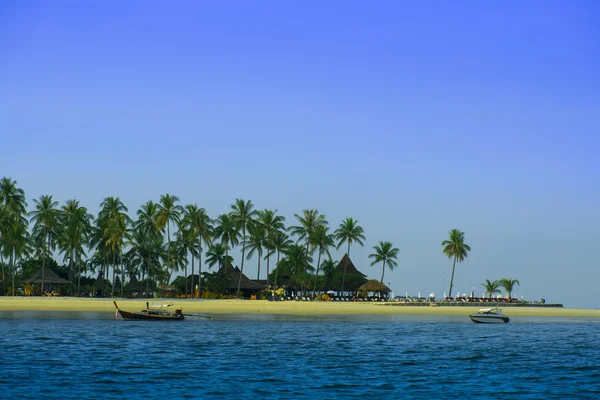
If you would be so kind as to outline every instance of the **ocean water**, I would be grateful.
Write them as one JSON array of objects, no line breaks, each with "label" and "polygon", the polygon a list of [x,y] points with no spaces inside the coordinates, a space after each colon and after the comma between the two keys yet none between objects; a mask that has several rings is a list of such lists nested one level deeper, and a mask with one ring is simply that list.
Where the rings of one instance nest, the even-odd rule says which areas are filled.
[{"label": "ocean water", "polygon": [[350,399],[442,398],[447,399],[482,398],[550,399],[555,398],[600,398],[600,322],[530,319],[502,325],[473,324],[467,320],[439,320],[393,317],[321,320],[297,320],[273,317],[188,320],[182,323],[127,321],[89,317],[65,318],[14,317],[5,315],[0,320],[0,393],[4,398],[93,399],[139,398],[152,399],[204,398],[245,399]]}]

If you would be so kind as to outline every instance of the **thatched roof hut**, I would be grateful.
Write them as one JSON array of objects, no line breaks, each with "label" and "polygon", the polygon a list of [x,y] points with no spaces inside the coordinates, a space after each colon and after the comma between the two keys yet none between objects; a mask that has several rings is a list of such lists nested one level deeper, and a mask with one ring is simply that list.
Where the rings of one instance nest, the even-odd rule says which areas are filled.
[{"label": "thatched roof hut", "polygon": [[228,278],[224,286],[225,289],[230,290],[237,290],[238,286],[238,282],[241,274],[240,290],[251,290],[258,291],[262,290],[266,288],[266,286],[251,280],[247,276],[242,273],[238,267],[234,267],[230,264],[222,268],[220,272],[225,273],[228,277]]},{"label": "thatched roof hut", "polygon": [[388,293],[392,290],[384,284],[376,280],[369,280],[358,288],[358,291],[367,292],[381,292]]},{"label": "thatched roof hut", "polygon": [[142,282],[141,282],[137,279],[136,275],[132,274],[129,281],[125,286],[125,290],[132,292],[141,292],[144,290],[144,286]]},{"label": "thatched roof hut", "polygon": [[343,276],[345,271],[344,287],[344,291],[354,292],[362,285],[367,282],[366,275],[359,271],[355,266],[347,254],[345,254],[343,258],[342,258],[333,272],[331,280],[327,289],[331,289],[337,291],[341,290]]},{"label": "thatched roof hut", "polygon": [[43,269],[44,280],[43,278],[44,286],[43,290],[39,290],[40,288],[36,288],[35,292],[39,293],[44,291],[61,293],[61,286],[63,285],[72,284],[69,280],[64,279],[59,276],[52,270],[48,267],[42,267],[31,276],[21,281],[26,284],[41,285],[42,281],[42,271]]},{"label": "thatched roof hut", "polygon": [[358,275],[364,277],[368,276],[357,270],[359,269],[357,269],[354,265],[347,253],[343,256],[343,257],[338,264],[338,265],[335,270],[337,272],[344,273],[344,269],[346,274],[347,275]]}]

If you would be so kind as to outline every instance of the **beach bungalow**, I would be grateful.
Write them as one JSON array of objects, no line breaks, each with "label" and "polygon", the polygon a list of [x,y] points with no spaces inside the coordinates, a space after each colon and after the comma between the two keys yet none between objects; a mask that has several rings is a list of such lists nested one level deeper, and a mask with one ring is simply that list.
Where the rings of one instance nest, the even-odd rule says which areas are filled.
[{"label": "beach bungalow", "polygon": [[[31,276],[23,280],[22,283],[26,284],[30,284],[34,286],[33,293],[38,295],[46,293],[49,294],[55,294],[60,295],[61,293],[62,286],[72,284],[69,280],[64,279],[60,277],[52,270],[48,267],[42,267]],[[42,281],[42,270],[43,268],[44,281],[44,289],[40,288]]]},{"label": "beach bungalow", "polygon": [[251,280],[245,275],[241,273],[240,269],[229,264],[218,272],[226,274],[226,278],[224,286],[225,293],[235,294],[238,287],[238,282],[241,274],[240,290],[242,293],[244,298],[250,298],[266,288],[266,286]]},{"label": "beach bungalow", "polygon": [[144,291],[145,287],[142,282],[141,282],[137,279],[136,275],[132,274],[129,281],[125,286],[124,289],[128,296],[130,296],[134,297],[142,295]]},{"label": "beach bungalow", "polygon": [[372,296],[371,299],[387,299],[391,290],[391,289],[384,284],[376,280],[369,280],[364,284],[360,286],[357,290],[359,292],[359,296],[363,298],[368,298],[370,293],[378,295],[376,296]]},{"label": "beach bungalow", "polygon": [[367,283],[366,275],[359,271],[355,266],[349,256],[345,254],[333,272],[331,279],[328,283],[327,290],[341,291],[342,287],[342,281],[345,270],[344,288],[344,292],[356,292],[361,285]]}]

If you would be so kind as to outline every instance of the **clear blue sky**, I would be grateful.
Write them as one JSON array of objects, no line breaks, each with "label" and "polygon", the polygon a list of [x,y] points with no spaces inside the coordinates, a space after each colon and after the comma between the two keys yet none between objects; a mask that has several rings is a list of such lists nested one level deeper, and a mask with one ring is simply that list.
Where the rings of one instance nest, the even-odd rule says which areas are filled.
[{"label": "clear blue sky", "polygon": [[[367,256],[380,239],[400,247],[399,267],[384,279],[398,295],[446,291],[452,264],[442,255],[440,244],[452,227],[463,230],[473,253],[457,268],[454,291],[482,293],[482,282],[511,276],[522,282],[514,294],[579,307],[600,307],[598,292],[600,227],[600,7],[597,1],[476,1],[370,2],[332,1],[149,2],[9,1],[0,3],[0,176],[11,176],[25,190],[30,204],[42,194],[53,194],[60,202],[76,197],[94,213],[105,196],[120,196],[133,214],[142,203],[168,192],[179,196],[184,204],[196,202],[214,216],[227,211],[236,198],[251,199],[258,208],[278,208],[291,225],[294,215],[306,208],[318,208],[335,228],[345,216],[357,218],[368,236],[365,248],[353,247],[351,257],[360,270],[379,280],[381,267],[370,267]],[[247,275],[255,278],[256,262],[247,263]]]}]

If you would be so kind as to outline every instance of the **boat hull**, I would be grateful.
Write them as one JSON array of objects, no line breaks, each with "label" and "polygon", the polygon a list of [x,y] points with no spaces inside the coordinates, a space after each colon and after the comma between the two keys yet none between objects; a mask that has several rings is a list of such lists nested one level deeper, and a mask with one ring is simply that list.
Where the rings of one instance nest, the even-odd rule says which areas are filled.
[{"label": "boat hull", "polygon": [[470,315],[469,317],[473,322],[477,323],[498,324],[507,323],[509,322],[509,318],[505,316],[493,315]]},{"label": "boat hull", "polygon": [[163,314],[165,315],[158,314],[136,313],[129,312],[125,311],[119,309],[118,312],[121,317],[126,320],[143,320],[166,321],[184,321],[184,315],[172,314]]},{"label": "boat hull", "polygon": [[163,310],[149,309],[147,304],[147,309],[140,312],[131,312],[125,311],[119,308],[117,302],[113,301],[117,311],[116,312],[125,320],[141,320],[164,321],[183,321],[185,318],[180,309],[173,313]]}]

